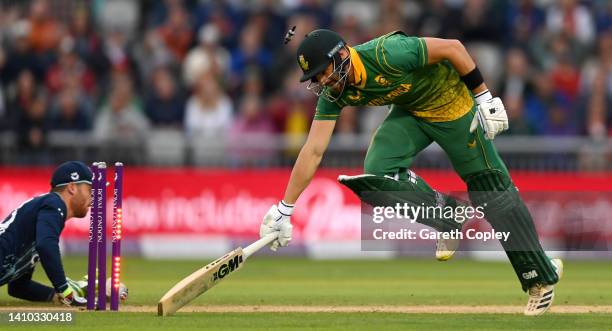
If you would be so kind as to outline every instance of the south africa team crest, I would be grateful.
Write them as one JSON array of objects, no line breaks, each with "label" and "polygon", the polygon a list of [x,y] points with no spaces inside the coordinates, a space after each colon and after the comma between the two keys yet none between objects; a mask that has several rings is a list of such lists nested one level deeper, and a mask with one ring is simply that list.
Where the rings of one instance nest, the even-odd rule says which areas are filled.
[{"label": "south africa team crest", "polygon": [[303,54],[301,54],[298,59],[300,66],[304,71],[308,70],[309,66],[309,65],[308,61],[306,61]]}]

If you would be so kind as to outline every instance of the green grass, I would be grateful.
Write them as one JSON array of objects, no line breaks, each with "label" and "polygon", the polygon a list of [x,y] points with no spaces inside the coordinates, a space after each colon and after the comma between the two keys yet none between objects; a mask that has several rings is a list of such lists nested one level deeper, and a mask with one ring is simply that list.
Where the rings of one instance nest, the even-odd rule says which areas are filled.
[{"label": "green grass", "polygon": [[192,314],[179,314],[170,318],[159,318],[151,314],[133,313],[79,313],[74,325],[27,325],[9,328],[24,330],[138,330],[161,330],[278,330],[310,330],[314,329],[329,330],[374,330],[378,328],[386,330],[535,330],[610,330],[610,316],[601,314],[579,315],[572,314],[562,315],[546,315],[536,318],[530,318],[518,315],[478,315],[474,314],[450,315],[371,313],[366,314],[350,313],[320,313],[316,314],[300,313],[279,314],[275,313],[240,314],[234,313]]},{"label": "green grass", "polygon": [[[527,301],[509,264],[458,260],[442,263],[431,260],[408,259],[396,260],[314,261],[299,259],[257,257],[247,262],[243,269],[192,303],[196,305],[368,305],[522,305]],[[159,318],[152,313],[119,313],[77,312],[75,325],[60,328],[97,330],[106,329],[133,329],[137,325],[147,330],[226,329],[335,329],[370,330],[375,328],[396,329],[472,329],[545,329],[566,330],[609,329],[612,324],[612,314],[549,314],[536,319],[510,314],[445,314],[349,313],[180,313],[168,318]],[[161,296],[178,281],[209,261],[150,261],[126,257],[123,261],[123,279],[129,289],[129,305],[154,306]],[[564,278],[558,287],[555,305],[612,305],[612,263],[566,261]],[[67,258],[64,264],[69,276],[79,278],[86,273],[86,258]],[[37,306],[30,303],[10,298],[4,289],[0,293],[0,306]],[[28,325],[32,329],[60,329],[57,325]],[[48,283],[40,266],[35,275],[36,279]]]}]

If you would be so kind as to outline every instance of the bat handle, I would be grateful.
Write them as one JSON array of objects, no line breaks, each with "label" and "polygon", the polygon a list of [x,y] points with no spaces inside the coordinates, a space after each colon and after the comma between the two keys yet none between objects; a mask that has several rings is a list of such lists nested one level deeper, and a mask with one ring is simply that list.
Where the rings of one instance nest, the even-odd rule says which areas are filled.
[{"label": "bat handle", "polygon": [[269,244],[275,240],[278,236],[278,232],[274,233],[269,234],[262,238],[256,241],[243,249],[243,256],[245,259],[247,258],[265,246]]}]

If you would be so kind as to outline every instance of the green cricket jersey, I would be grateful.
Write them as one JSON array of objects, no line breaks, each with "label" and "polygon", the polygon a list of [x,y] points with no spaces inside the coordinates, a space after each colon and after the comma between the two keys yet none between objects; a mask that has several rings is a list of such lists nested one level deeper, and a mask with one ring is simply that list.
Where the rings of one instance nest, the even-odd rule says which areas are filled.
[{"label": "green cricket jersey", "polygon": [[470,111],[474,104],[470,93],[457,72],[448,61],[435,64],[427,64],[427,50],[425,42],[422,38],[410,37],[398,30],[349,49],[356,82],[352,85],[347,84],[341,98],[334,103],[320,97],[318,101],[314,119],[319,120],[336,120],[344,106],[374,105],[375,106],[396,104],[417,117],[432,122],[444,122],[458,119]]}]

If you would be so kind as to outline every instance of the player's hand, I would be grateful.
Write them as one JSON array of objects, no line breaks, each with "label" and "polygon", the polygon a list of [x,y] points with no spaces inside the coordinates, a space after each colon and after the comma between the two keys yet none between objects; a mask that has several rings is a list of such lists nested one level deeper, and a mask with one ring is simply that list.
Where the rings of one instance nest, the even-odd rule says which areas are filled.
[{"label": "player's hand", "polygon": [[496,97],[494,99],[488,91],[486,94],[481,97],[477,97],[476,100],[478,105],[478,109],[470,125],[470,132],[474,132],[477,128],[478,124],[483,128],[485,139],[492,140],[497,135],[509,127],[507,114],[504,106],[500,98]]},{"label": "player's hand", "polygon": [[57,293],[57,297],[59,302],[67,306],[76,307],[82,307],[87,305],[87,299],[81,296],[79,296],[77,291],[69,284],[66,290],[61,293]]},{"label": "player's hand", "polygon": [[86,296],[87,286],[87,276],[85,276],[82,280],[76,281],[68,277],[66,277],[66,281],[67,281],[69,287],[71,287],[79,296],[84,297]]},{"label": "player's hand", "polygon": [[288,245],[292,238],[292,226],[290,221],[290,217],[293,211],[293,205],[289,205],[281,200],[278,205],[273,205],[266,214],[260,227],[260,237],[263,237],[269,234],[277,232],[279,233],[278,238],[272,242],[270,246],[271,250],[275,251],[279,246],[283,247]]}]

